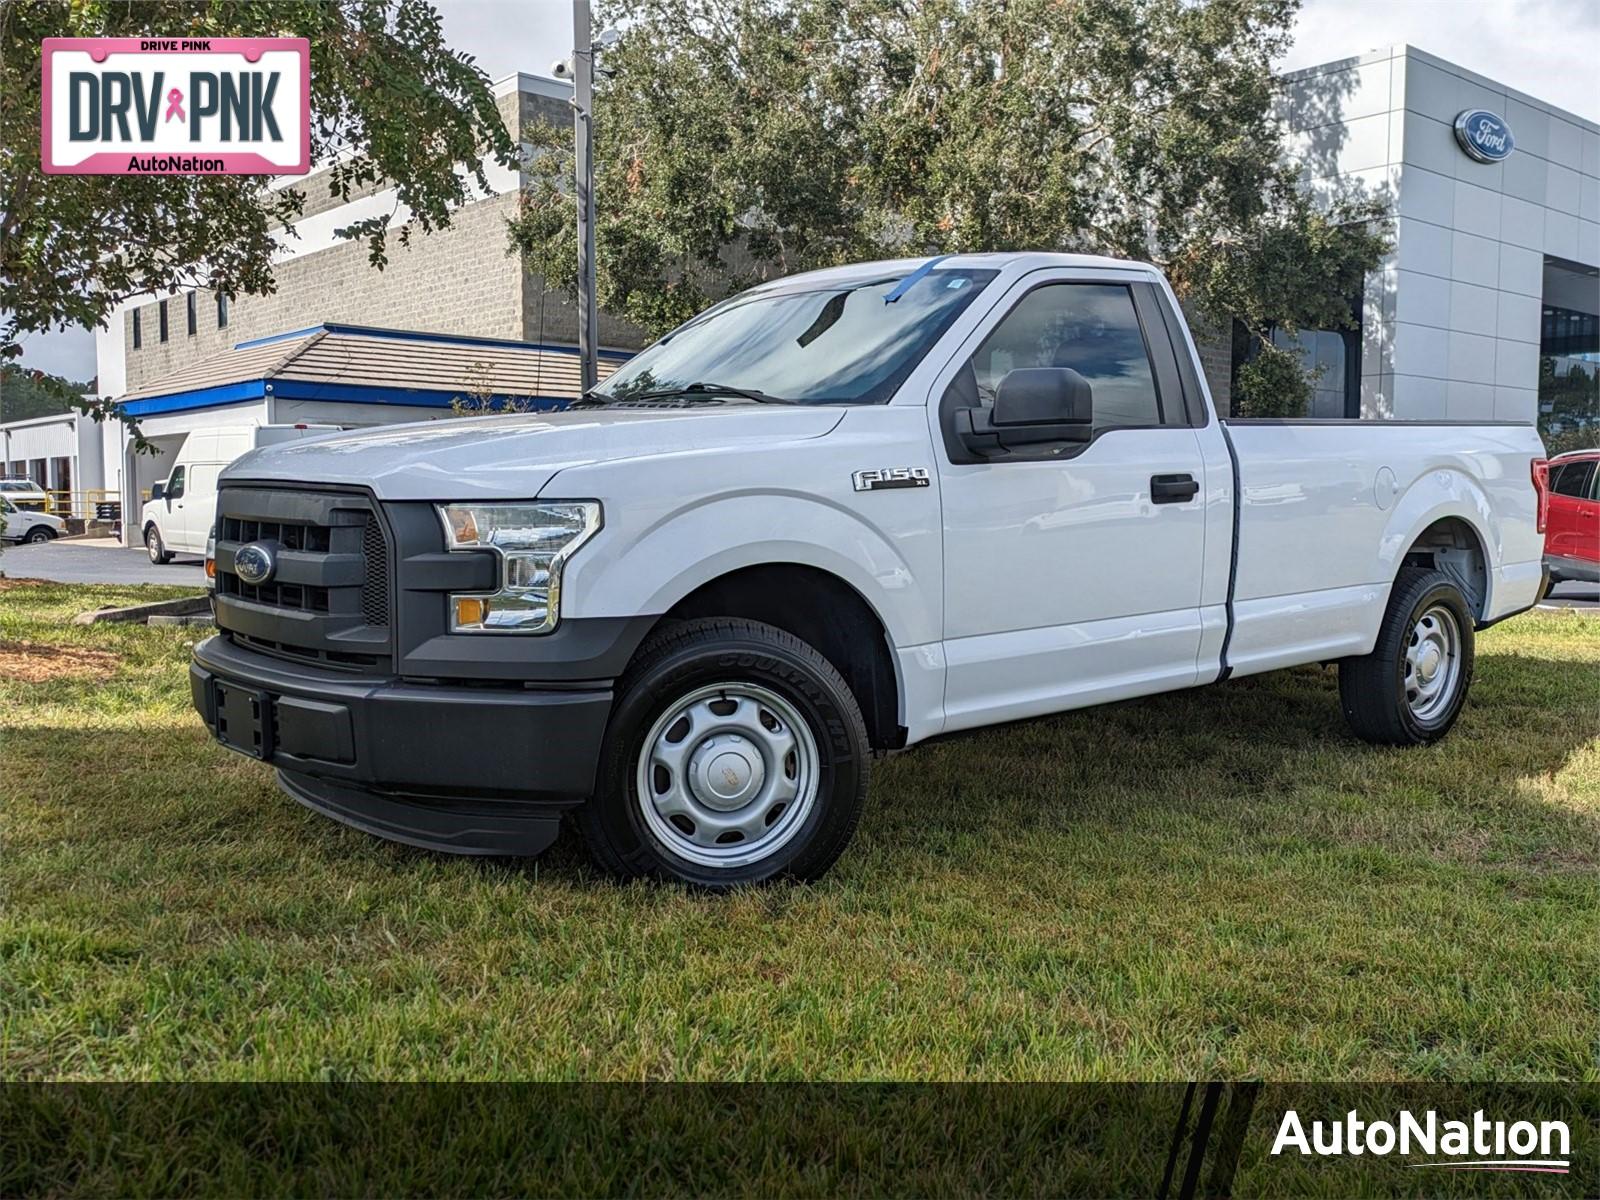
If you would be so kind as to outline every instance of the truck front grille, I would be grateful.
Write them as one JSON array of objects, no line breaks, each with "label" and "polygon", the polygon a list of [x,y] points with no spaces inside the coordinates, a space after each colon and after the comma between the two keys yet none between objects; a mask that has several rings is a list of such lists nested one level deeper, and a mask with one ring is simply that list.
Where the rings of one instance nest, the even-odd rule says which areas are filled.
[{"label": "truck front grille", "polygon": [[282,584],[268,583],[260,585],[247,584],[231,573],[218,573],[219,591],[259,605],[309,612],[329,612],[329,588],[295,584]]},{"label": "truck front grille", "polygon": [[[390,553],[382,519],[374,501],[363,492],[230,483],[219,491],[216,553],[218,626],[238,643],[263,653],[345,670],[373,669],[392,663]],[[276,563],[272,576],[255,584],[246,582],[233,570],[234,553],[251,542],[269,547]]]},{"label": "truck front grille", "polygon": [[387,546],[382,528],[374,518],[367,522],[363,535],[362,550],[364,561],[364,575],[361,594],[361,611],[368,626],[387,626],[389,622],[389,578]]}]

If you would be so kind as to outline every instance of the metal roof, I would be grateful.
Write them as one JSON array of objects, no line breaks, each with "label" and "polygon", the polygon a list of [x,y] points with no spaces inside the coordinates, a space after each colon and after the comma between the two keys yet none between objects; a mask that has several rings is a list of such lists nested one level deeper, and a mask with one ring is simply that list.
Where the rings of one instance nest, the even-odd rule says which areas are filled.
[{"label": "metal roof", "polygon": [[[239,402],[269,395],[308,400],[447,407],[455,400],[486,396],[501,402],[513,400],[547,408],[560,407],[579,395],[579,357],[572,347],[336,324],[323,325],[245,342],[126,393],[118,402],[128,415],[137,416]],[[616,351],[600,351],[599,375],[606,378],[628,354]]]}]

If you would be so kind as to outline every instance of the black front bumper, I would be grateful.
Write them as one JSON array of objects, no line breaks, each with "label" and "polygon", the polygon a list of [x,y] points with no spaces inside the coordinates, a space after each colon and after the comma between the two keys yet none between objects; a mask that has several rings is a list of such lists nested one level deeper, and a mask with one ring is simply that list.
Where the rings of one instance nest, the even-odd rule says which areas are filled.
[{"label": "black front bumper", "polygon": [[283,788],[307,806],[372,833],[426,848],[464,854],[525,855],[538,853],[554,839],[562,812],[590,796],[612,698],[610,686],[592,683],[556,687],[432,685],[378,677],[367,678],[296,664],[241,648],[220,635],[196,648],[190,674],[194,705],[214,735],[227,747],[258,757],[278,769]]}]

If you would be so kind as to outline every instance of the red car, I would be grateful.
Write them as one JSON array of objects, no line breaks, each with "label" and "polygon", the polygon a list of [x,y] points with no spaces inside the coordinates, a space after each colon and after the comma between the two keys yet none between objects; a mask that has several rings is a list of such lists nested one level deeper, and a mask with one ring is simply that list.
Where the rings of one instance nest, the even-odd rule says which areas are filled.
[{"label": "red car", "polygon": [[1600,450],[1582,450],[1559,455],[1548,461],[1548,476],[1545,560],[1552,583],[1568,581],[1600,582]]}]

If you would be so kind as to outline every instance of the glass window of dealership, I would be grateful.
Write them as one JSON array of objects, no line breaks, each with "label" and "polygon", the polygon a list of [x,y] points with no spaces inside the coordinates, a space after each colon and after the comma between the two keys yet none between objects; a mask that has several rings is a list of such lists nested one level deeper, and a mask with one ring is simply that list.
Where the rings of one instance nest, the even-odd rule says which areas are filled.
[{"label": "glass window of dealership", "polygon": [[1304,183],[1322,195],[1352,192],[1383,197],[1394,215],[1394,252],[1365,282],[1359,331],[1304,331],[1298,347],[1319,372],[1313,416],[1537,421],[1552,449],[1596,441],[1597,373],[1600,369],[1600,126],[1412,47],[1397,46],[1287,75],[1285,120]]}]

